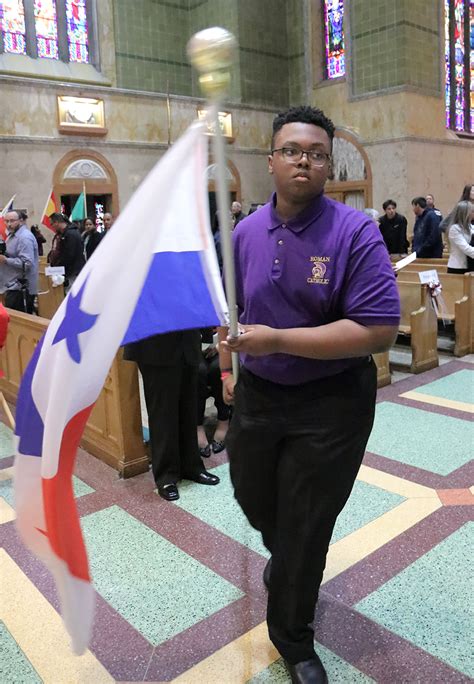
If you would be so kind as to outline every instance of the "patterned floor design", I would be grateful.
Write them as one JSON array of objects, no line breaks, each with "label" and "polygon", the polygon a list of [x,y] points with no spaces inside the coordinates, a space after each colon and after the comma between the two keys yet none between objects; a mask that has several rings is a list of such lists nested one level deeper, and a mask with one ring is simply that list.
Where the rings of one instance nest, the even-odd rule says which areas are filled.
[{"label": "patterned floor design", "polygon": [[[0,426],[0,684],[128,682],[179,682],[187,684],[282,684],[290,681],[286,669],[269,641],[265,624],[265,592],[260,578],[268,556],[257,533],[249,527],[233,498],[225,454],[210,458],[209,464],[221,477],[221,485],[211,488],[183,482],[178,504],[166,503],[156,496],[149,473],[123,482],[117,479],[115,472],[83,451],[78,456],[75,489],[97,594],[97,613],[90,651],[78,658],[71,654],[58,612],[55,589],[49,573],[20,543],[15,532],[12,493],[13,438],[7,427]],[[474,681],[471,634],[473,619],[469,598],[473,584],[472,558],[473,464],[474,360],[473,356],[448,362],[433,371],[401,380],[379,391],[376,422],[355,488],[334,532],[321,594],[315,617],[317,649],[328,670],[330,683],[457,683]]]}]

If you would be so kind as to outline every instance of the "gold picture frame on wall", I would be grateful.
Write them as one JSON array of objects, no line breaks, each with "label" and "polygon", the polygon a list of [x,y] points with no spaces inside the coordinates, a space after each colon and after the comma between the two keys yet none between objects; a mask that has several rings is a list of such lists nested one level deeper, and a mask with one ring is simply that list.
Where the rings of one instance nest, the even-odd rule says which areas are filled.
[{"label": "gold picture frame on wall", "polygon": [[[224,137],[229,142],[234,142],[232,123],[232,113],[225,111],[218,111],[218,118],[221,131]],[[201,107],[197,109],[198,120],[202,120],[207,116],[208,110]],[[209,122],[207,126],[207,135],[215,135],[215,126],[213,122]]]},{"label": "gold picture frame on wall", "polygon": [[60,133],[68,134],[91,135],[104,135],[108,132],[105,124],[104,103],[103,99],[71,96],[61,96],[57,96],[58,118],[58,128]]}]

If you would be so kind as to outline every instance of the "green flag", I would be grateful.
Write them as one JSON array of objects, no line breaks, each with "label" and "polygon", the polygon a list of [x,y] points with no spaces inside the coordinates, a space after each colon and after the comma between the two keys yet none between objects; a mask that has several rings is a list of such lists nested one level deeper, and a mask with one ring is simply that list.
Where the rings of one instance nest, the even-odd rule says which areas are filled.
[{"label": "green flag", "polygon": [[86,219],[85,202],[85,198],[84,193],[81,193],[78,198],[71,213],[70,218],[71,221],[78,221]]}]

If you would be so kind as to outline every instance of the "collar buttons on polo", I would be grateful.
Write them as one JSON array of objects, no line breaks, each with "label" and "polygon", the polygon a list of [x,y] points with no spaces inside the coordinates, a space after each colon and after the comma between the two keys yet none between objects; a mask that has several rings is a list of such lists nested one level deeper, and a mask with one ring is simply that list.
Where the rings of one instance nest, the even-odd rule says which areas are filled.
[{"label": "collar buttons on polo", "polygon": [[278,240],[278,245],[283,245],[283,240],[279,239],[281,240]]},{"label": "collar buttons on polo", "polygon": [[282,228],[286,228],[287,227],[286,224],[282,224],[281,226]]},{"label": "collar buttons on polo", "polygon": [[280,262],[280,261],[278,258],[274,260],[275,265],[276,264],[279,264]]}]

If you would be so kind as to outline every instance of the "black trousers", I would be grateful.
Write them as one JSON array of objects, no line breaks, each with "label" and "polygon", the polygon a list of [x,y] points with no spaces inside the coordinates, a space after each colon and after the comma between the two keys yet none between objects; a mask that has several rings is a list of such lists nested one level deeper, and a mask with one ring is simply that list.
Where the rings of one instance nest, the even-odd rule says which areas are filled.
[{"label": "black trousers", "polygon": [[186,476],[195,475],[205,469],[198,449],[196,428],[197,420],[197,387],[198,367],[182,363],[172,366],[155,366],[138,362],[139,367],[143,380],[145,399],[148,412],[153,475],[157,485],[175,483]]},{"label": "black trousers", "polygon": [[295,387],[282,386],[263,380],[242,369],[235,391],[235,408],[226,441],[230,462],[230,471],[236,497],[252,526],[261,531],[264,543],[272,555],[272,568],[268,598],[267,617],[270,638],[282,656],[292,664],[312,658],[314,653],[312,623],[330,540],[337,517],[348,499],[361,463],[373,424],[376,394],[376,370],[374,362],[369,358],[361,366],[335,376]]},{"label": "black trousers", "polygon": [[223,393],[218,354],[213,357],[208,359],[203,357],[199,365],[198,380],[198,416],[197,425],[203,425],[205,412],[206,401],[208,396],[212,396],[217,410],[217,417],[219,421],[228,421],[230,410],[223,400]]},{"label": "black trousers", "polygon": [[10,290],[5,293],[5,306],[12,309],[31,314],[33,313],[34,295],[30,295],[28,291],[18,290]]}]

